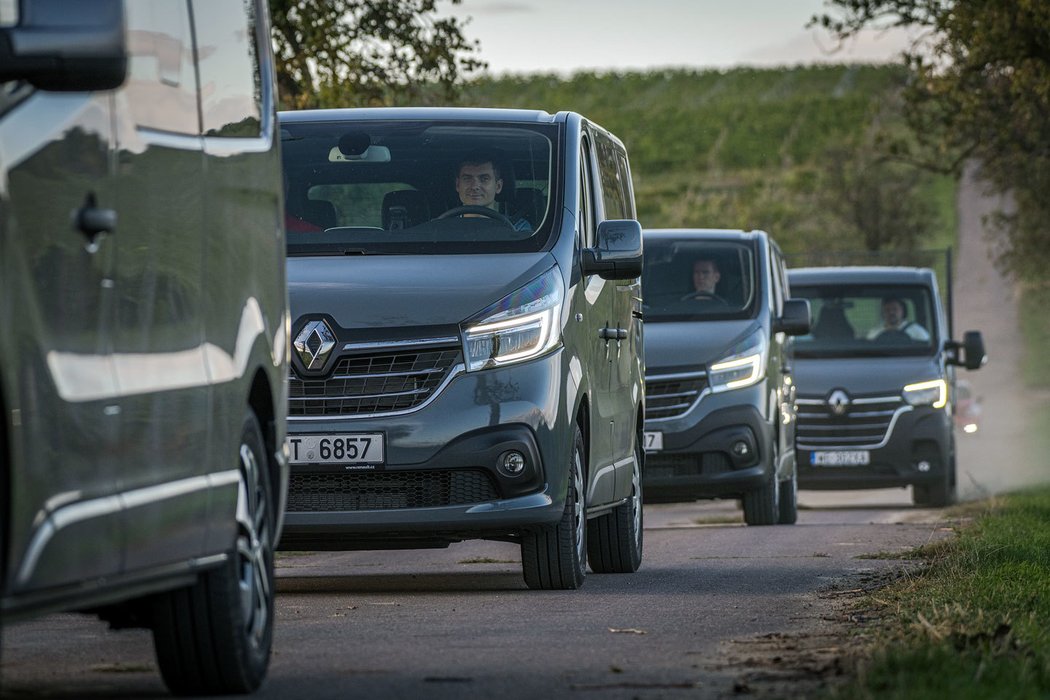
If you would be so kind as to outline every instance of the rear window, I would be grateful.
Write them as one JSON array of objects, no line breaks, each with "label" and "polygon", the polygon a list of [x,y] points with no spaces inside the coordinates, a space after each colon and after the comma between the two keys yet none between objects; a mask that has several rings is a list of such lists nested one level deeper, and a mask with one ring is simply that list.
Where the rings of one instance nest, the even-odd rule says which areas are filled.
[{"label": "rear window", "polygon": [[916,285],[826,285],[814,286],[792,285],[792,296],[809,300],[813,322],[810,334],[795,338],[795,354],[800,357],[839,357],[895,355],[929,355],[937,343],[933,303],[929,289]]},{"label": "rear window", "polygon": [[284,123],[281,128],[286,199],[287,242],[289,255],[410,253],[414,254],[520,252],[540,250],[545,246],[554,225],[555,161],[558,126],[407,121],[345,121],[317,123]]},{"label": "rear window", "polygon": [[749,244],[714,240],[671,240],[647,238],[645,242],[645,258],[642,280],[646,321],[678,321],[751,318],[755,313],[758,290],[754,249]]}]

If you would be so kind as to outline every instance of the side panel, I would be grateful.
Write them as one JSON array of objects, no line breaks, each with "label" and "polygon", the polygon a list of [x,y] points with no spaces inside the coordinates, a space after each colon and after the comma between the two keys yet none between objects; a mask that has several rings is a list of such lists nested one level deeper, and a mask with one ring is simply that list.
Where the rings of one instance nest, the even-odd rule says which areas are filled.
[{"label": "side panel", "polygon": [[119,572],[122,547],[118,501],[113,497],[115,477],[108,459],[116,444],[117,417],[113,402],[115,388],[110,353],[114,238],[103,233],[92,244],[71,222],[71,215],[85,206],[115,208],[111,166],[112,144],[112,98],[107,94],[34,92],[0,111],[0,330],[0,361],[3,365],[11,451],[9,553],[7,578],[0,587],[6,593],[46,588]]},{"label": "side panel", "polygon": [[[209,419],[212,462],[208,468],[219,482],[212,491],[208,550],[227,550],[234,537],[233,516],[236,504],[236,482],[225,478],[237,465],[241,423],[248,405],[251,384],[257,369],[265,371],[273,396],[277,447],[283,444],[287,394],[287,307],[279,145],[275,137],[276,110],[266,13],[261,0],[191,0],[198,60],[206,160],[205,188],[203,286],[210,291],[204,319],[208,370],[214,392]],[[244,30],[231,34],[228,27],[242,25]]]},{"label": "side panel", "polygon": [[208,383],[205,367],[201,310],[205,293],[201,277],[203,188],[204,167],[188,6],[185,1],[138,0],[127,4],[129,77],[117,94],[119,217],[116,288],[118,299],[114,337],[116,371],[121,394],[121,450],[117,464],[128,526],[126,569],[134,570],[201,555],[206,532],[208,485],[205,477]]}]

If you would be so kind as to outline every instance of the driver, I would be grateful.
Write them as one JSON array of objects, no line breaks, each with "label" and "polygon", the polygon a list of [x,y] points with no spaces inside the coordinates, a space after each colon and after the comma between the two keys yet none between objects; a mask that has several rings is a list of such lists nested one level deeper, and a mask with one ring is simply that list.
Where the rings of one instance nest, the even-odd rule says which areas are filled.
[{"label": "driver", "polygon": [[[455,184],[456,191],[463,206],[471,206],[486,207],[498,212],[495,197],[502,191],[504,183],[494,157],[481,153],[468,155],[459,163]],[[519,217],[510,221],[516,231],[532,231],[532,224],[525,218]],[[464,213],[463,217],[482,217],[484,214]]]},{"label": "driver", "polygon": [[721,277],[720,270],[715,260],[701,257],[694,261],[692,275],[693,291],[685,295],[682,299],[707,300],[712,300],[725,303],[723,299],[716,294],[715,289]]},{"label": "driver", "polygon": [[868,332],[867,339],[873,340],[883,333],[892,331],[905,333],[911,340],[921,341],[930,341],[929,332],[920,325],[906,319],[907,309],[903,301],[895,297],[887,297],[882,299],[881,306],[882,325],[877,325]]}]

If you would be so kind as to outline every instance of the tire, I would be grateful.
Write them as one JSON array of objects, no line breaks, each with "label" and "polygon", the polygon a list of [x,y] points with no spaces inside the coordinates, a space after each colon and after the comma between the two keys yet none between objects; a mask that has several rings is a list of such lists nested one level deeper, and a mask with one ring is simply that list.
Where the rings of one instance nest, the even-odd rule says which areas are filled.
[{"label": "tire", "polygon": [[797,483],[797,470],[793,470],[792,478],[779,482],[779,511],[778,524],[795,524],[797,521],[797,494],[798,490]]},{"label": "tire", "polygon": [[156,657],[163,679],[172,692],[179,695],[214,695],[252,692],[262,683],[268,668],[272,643],[274,612],[273,530],[276,516],[263,439],[257,418],[250,411],[244,420],[238,457],[240,477],[237,507],[237,540],[227,562],[202,574],[195,585],[158,596],[153,609],[153,629]]},{"label": "tire", "polygon": [[594,573],[633,573],[640,567],[643,553],[643,525],[644,521],[641,472],[642,458],[640,447],[637,443],[634,450],[635,464],[632,475],[632,491],[627,501],[609,513],[588,522],[587,548],[589,565]]},{"label": "tire", "polygon": [[780,492],[776,475],[776,468],[778,461],[776,440],[774,436],[773,445],[771,449],[772,457],[767,477],[763,486],[745,494],[742,499],[742,506],[746,524],[753,526],[764,526],[777,524],[779,517],[779,498]]},{"label": "tire", "polygon": [[576,425],[569,460],[569,472],[565,506],[560,520],[556,525],[527,533],[523,536],[521,544],[522,566],[525,581],[529,588],[541,590],[558,590],[577,589],[582,585],[585,577],[587,551],[586,494],[584,478],[584,450],[582,433]]},{"label": "tire", "polygon": [[916,506],[937,507],[945,507],[952,504],[955,500],[955,487],[952,481],[952,476],[950,472],[937,481],[926,486],[913,485],[913,502]]}]

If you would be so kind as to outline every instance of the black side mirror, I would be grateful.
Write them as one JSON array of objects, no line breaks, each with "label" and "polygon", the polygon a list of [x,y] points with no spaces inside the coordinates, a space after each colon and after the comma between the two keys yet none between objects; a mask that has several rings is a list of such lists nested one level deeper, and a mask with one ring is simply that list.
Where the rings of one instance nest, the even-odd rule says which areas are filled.
[{"label": "black side mirror", "polygon": [[581,254],[581,264],[583,275],[596,274],[606,280],[634,279],[641,275],[643,250],[641,224],[635,220],[607,220],[600,223],[597,230],[597,245],[593,248],[584,249]]},{"label": "black side mirror", "polygon": [[784,302],[782,316],[773,322],[773,332],[782,332],[792,336],[803,335],[810,332],[811,326],[811,313],[809,301],[805,299],[788,299]]},{"label": "black side mirror", "polygon": [[[947,363],[963,367],[969,370],[977,370],[987,362],[987,356],[982,335],[979,331],[965,331],[962,342],[952,341],[946,341],[945,346],[950,353],[947,359]],[[958,356],[961,349],[963,357]]]},{"label": "black side mirror", "polygon": [[21,0],[21,13],[17,26],[0,28],[0,81],[24,80],[41,89],[55,91],[89,91],[114,89],[124,83],[127,70],[124,5],[122,0],[92,0],[88,2],[70,2],[63,0]]}]

